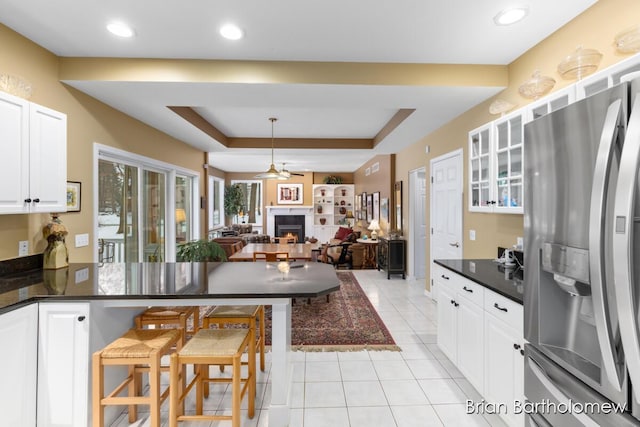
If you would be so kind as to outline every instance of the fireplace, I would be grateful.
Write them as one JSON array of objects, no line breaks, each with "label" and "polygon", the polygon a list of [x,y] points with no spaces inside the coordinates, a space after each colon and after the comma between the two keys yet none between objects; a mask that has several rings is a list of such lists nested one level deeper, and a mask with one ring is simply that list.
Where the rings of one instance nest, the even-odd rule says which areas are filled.
[{"label": "fireplace", "polygon": [[296,236],[298,242],[303,242],[305,235],[305,215],[275,215],[274,219],[275,227],[275,237]]}]

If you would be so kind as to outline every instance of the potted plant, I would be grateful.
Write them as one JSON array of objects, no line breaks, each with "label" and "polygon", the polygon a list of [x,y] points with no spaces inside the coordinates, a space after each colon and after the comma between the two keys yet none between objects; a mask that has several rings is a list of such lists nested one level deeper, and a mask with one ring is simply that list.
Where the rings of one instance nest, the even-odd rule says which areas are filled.
[{"label": "potted plant", "polygon": [[326,184],[342,184],[343,181],[341,177],[339,176],[337,176],[329,175],[325,177],[323,181]]},{"label": "potted plant", "polygon": [[244,205],[246,198],[242,189],[239,184],[235,184],[225,187],[224,194],[224,211],[227,216],[236,216],[245,211],[246,210]]},{"label": "potted plant", "polygon": [[176,258],[178,262],[205,262],[209,261],[214,262],[223,261],[227,260],[224,249],[217,242],[204,239],[183,243],[178,245],[176,253]]}]

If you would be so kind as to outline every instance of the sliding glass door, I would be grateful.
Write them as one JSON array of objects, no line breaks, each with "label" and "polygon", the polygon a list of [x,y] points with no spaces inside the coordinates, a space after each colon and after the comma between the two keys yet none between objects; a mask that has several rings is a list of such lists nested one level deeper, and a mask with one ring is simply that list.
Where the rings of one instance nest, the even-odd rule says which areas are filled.
[{"label": "sliding glass door", "polygon": [[97,161],[97,212],[98,262],[162,262],[175,260],[176,245],[197,238],[198,211],[196,201],[197,197],[198,179],[196,172],[181,170],[170,165],[126,153],[111,154],[110,149],[98,150]]}]

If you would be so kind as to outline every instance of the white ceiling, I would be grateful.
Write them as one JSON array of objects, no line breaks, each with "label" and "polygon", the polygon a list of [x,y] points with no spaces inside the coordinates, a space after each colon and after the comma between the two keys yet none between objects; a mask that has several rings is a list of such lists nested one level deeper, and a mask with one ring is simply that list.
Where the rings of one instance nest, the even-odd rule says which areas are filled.
[{"label": "white ceiling", "polygon": [[[594,3],[596,0],[439,0],[322,0],[215,0],[113,0],[109,1],[87,0],[0,0],[0,22],[62,57],[105,57],[348,62],[475,64],[508,64]],[[274,132],[276,138],[373,138],[399,108],[417,110],[372,150],[340,150],[339,156],[332,150],[275,149],[275,163],[286,162],[290,171],[353,171],[376,154],[397,152],[500,90],[496,87],[387,86],[360,84],[293,84],[141,82],[74,80],[66,83],[164,132],[212,154],[210,164],[226,171],[250,172],[266,170],[271,159],[271,151],[262,149],[228,149],[166,108],[170,105],[193,106],[198,113],[229,137],[271,137],[270,117],[278,117]],[[521,4],[528,4],[529,16],[519,24],[503,27],[494,26],[493,17],[501,10]],[[105,31],[105,25],[111,20],[122,20],[135,28],[136,38],[120,39]],[[222,39],[217,33],[218,28],[230,20],[244,28],[246,38],[234,42]]]}]

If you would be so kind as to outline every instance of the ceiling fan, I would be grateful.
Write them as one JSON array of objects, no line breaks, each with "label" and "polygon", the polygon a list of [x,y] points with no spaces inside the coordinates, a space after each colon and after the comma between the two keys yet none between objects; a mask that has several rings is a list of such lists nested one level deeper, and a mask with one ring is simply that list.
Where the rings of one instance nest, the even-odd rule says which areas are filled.
[{"label": "ceiling fan", "polygon": [[304,176],[304,174],[299,173],[291,172],[286,169],[285,168],[285,164],[283,161],[282,165],[282,169],[280,170],[278,179],[283,180],[290,179],[292,175],[293,176]]}]

